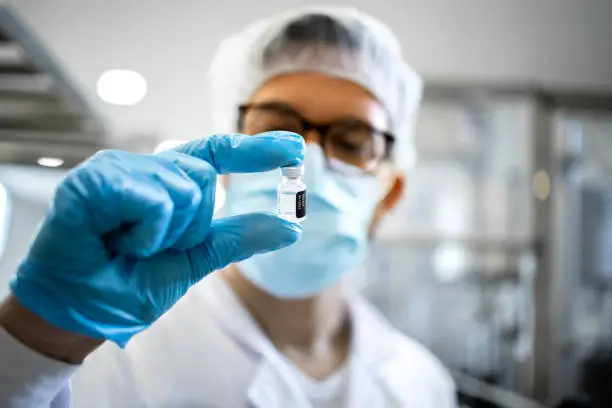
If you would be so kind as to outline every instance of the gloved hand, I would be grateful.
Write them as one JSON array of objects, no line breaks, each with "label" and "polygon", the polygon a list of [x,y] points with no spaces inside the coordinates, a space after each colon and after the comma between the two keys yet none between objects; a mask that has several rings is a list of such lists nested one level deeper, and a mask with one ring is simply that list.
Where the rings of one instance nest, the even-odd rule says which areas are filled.
[{"label": "gloved hand", "polygon": [[273,215],[257,213],[212,220],[217,174],[268,171],[280,166],[297,165],[303,161],[304,145],[302,137],[286,132],[271,132],[256,136],[224,135],[196,141],[157,155],[146,155],[115,151],[102,151],[70,172],[57,190],[48,214],[25,259],[11,283],[12,292],[21,304],[57,327],[96,338],[109,339],[123,347],[133,335],[148,327],[179,300],[191,286],[213,271],[256,254],[282,248],[296,241],[301,233],[300,227]]}]

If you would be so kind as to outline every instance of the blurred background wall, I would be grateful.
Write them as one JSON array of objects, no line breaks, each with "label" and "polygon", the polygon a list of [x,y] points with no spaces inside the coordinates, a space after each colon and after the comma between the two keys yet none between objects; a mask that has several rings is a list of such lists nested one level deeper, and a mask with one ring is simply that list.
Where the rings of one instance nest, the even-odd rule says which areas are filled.
[{"label": "blurred background wall", "polygon": [[[109,118],[113,135],[151,133],[173,138],[196,137],[211,130],[206,125],[207,100],[203,90],[203,77],[216,46],[227,35],[234,32],[253,19],[298,6],[318,3],[292,0],[267,0],[254,3],[234,0],[212,3],[197,0],[149,1],[145,8],[141,0],[78,1],[68,0],[19,0],[11,2],[17,11],[34,26],[49,48],[60,60],[71,78],[81,87],[103,116]],[[382,19],[396,32],[404,48],[407,60],[429,81],[496,81],[593,90],[612,89],[612,27],[609,23],[611,2],[604,0],[543,0],[539,1],[469,0],[458,2],[439,0],[421,0],[387,1],[358,0],[333,2],[339,5],[353,5]],[[127,67],[142,73],[149,83],[149,95],[140,104],[128,110],[103,104],[95,96],[95,82],[105,69]]]},{"label": "blurred background wall", "polygon": [[[402,205],[383,226],[362,277],[363,290],[396,325],[431,348],[451,369],[541,401],[552,402],[581,391],[580,379],[585,360],[612,344],[612,187],[612,3],[608,0],[561,0],[359,1],[349,3],[382,19],[398,34],[407,59],[426,79],[426,90],[417,133],[419,163],[410,178],[410,188]],[[204,75],[218,41],[253,19],[310,2],[278,1],[208,3],[194,0],[156,1],[125,0],[121,1],[9,0],[10,14],[0,14],[0,26],[9,33],[0,40],[0,181],[8,191],[4,229],[8,231],[4,254],[0,256],[0,294],[5,294],[7,284],[38,225],[54,188],[68,168],[104,146],[150,153],[162,140],[195,138],[214,131],[209,124]],[[95,93],[99,75],[115,67],[135,70],[147,78],[147,96],[135,106],[123,107],[104,103]],[[41,158],[63,159],[56,170],[39,165]]]}]

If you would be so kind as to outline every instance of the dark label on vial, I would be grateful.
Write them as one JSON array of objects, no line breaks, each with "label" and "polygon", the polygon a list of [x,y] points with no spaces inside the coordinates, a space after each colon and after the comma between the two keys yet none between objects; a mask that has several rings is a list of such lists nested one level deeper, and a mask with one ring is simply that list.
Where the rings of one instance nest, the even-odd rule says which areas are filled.
[{"label": "dark label on vial", "polygon": [[296,193],[296,216],[298,219],[302,218],[306,216],[306,190],[304,190]]}]

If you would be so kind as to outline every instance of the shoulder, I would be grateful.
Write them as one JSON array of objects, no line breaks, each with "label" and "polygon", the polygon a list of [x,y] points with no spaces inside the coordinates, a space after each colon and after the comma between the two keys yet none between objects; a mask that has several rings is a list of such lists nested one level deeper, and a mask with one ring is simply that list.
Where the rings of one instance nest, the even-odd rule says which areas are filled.
[{"label": "shoulder", "polygon": [[385,360],[391,363],[386,366],[399,378],[412,378],[416,381],[433,385],[436,389],[454,391],[455,387],[454,382],[449,372],[436,356],[422,344],[399,331],[377,310],[367,301],[361,297],[354,299],[352,308],[359,321],[355,324],[361,327],[360,333],[362,344],[375,348],[373,353],[378,354]]},{"label": "shoulder", "polygon": [[441,389],[445,389],[454,391],[455,387],[454,381],[448,370],[434,354],[419,342],[398,331],[397,329],[392,329],[392,340],[396,354],[397,361],[401,363],[408,370],[418,372],[421,377]]},{"label": "shoulder", "polygon": [[382,369],[388,385],[399,399],[408,405],[413,404],[424,407],[457,408],[457,392],[455,384],[450,374],[440,361],[426,348],[415,340],[393,329],[390,339],[393,352],[391,357]]}]

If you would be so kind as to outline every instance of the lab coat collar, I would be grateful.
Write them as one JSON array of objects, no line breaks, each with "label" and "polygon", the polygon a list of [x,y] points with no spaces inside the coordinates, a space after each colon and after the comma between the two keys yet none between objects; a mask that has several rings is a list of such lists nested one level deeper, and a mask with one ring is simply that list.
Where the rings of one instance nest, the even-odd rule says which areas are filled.
[{"label": "lab coat collar", "polygon": [[252,406],[259,408],[283,408],[287,407],[304,408],[311,408],[308,400],[295,381],[291,381],[293,376],[282,355],[276,350],[271,342],[259,328],[253,318],[243,306],[236,295],[220,276],[211,276],[208,285],[202,285],[202,294],[212,315],[223,330],[244,349],[261,362],[247,391],[247,399]]},{"label": "lab coat collar", "polygon": [[260,329],[254,319],[242,304],[238,297],[218,273],[207,278],[208,282],[204,285],[200,285],[201,294],[207,305],[211,314],[223,330],[243,348],[260,358],[269,356],[271,354],[277,354],[271,342]]},{"label": "lab coat collar", "polygon": [[[280,407],[310,408],[310,404],[297,383],[292,380],[293,376],[284,358],[275,348],[240,302],[238,298],[220,276],[211,276],[209,284],[202,287],[207,306],[222,328],[243,348],[260,360],[260,365],[249,387],[248,396],[250,403],[257,407],[273,408]],[[353,326],[353,335],[349,360],[349,385],[348,406],[373,408],[387,406],[384,401],[394,401],[397,406],[403,406],[402,388],[398,381],[398,368],[394,358],[398,352],[397,332],[384,318],[357,293],[347,291],[346,295]]]},{"label": "lab coat collar", "polygon": [[401,383],[403,378],[402,373],[405,363],[396,357],[400,354],[398,339],[399,335],[395,328],[357,292],[352,292],[347,290],[346,294],[352,319],[353,331],[352,348],[351,352],[353,363],[350,368],[350,385],[352,390],[349,394],[348,407],[373,408],[394,406],[401,407],[406,406],[405,385]]}]

